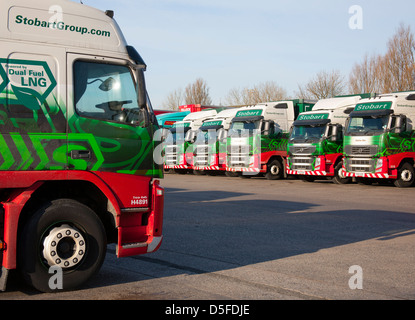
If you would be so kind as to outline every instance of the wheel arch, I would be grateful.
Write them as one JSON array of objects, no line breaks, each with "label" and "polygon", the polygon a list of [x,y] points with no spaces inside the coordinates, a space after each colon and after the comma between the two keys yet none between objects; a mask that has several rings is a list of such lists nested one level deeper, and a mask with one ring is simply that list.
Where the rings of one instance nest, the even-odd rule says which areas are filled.
[{"label": "wheel arch", "polygon": [[54,200],[65,198],[77,201],[89,207],[97,214],[104,226],[107,236],[108,242],[115,242],[117,239],[116,220],[117,214],[112,203],[104,193],[103,191],[90,181],[78,180],[69,180],[58,181],[46,181],[32,193],[31,197],[24,206],[19,216],[18,233],[19,234],[30,217],[41,207]]},{"label": "wheel arch", "polygon": [[399,163],[397,167],[399,169],[406,163],[408,163],[413,166],[415,166],[415,162],[413,158],[407,157],[403,158],[402,158]]},{"label": "wheel arch", "polygon": [[288,175],[285,168],[286,168],[286,161],[287,157],[282,155],[274,155],[270,157],[267,163],[267,167],[273,160],[277,160],[281,163],[283,172],[283,177],[286,178],[288,177]]}]

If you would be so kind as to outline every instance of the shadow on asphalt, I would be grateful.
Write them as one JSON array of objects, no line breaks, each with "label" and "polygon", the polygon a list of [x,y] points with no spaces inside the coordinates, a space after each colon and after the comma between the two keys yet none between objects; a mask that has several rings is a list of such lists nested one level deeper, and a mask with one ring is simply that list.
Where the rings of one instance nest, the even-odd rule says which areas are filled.
[{"label": "shadow on asphalt", "polygon": [[[322,249],[345,245],[370,239],[378,238],[383,241],[406,234],[413,234],[415,227],[415,215],[408,213],[372,210],[341,210],[320,212],[316,210],[316,205],[310,203],[275,200],[242,199],[253,194],[234,191],[209,191],[201,192],[175,188],[168,188],[165,199],[164,229],[164,238],[161,250],[153,254],[134,257],[135,261],[153,263],[173,269],[172,274],[213,272],[223,270],[223,261],[233,266],[245,266],[317,251]],[[210,263],[202,268],[189,267],[184,261],[171,261],[165,256],[166,252],[177,252],[185,255],[209,259]],[[140,280],[138,275],[136,279],[99,276],[96,280],[92,279],[85,288],[106,286]],[[12,274],[8,291],[13,290],[22,291],[29,295],[38,294],[20,281],[18,277]],[[109,256],[115,252],[108,252]]]}]

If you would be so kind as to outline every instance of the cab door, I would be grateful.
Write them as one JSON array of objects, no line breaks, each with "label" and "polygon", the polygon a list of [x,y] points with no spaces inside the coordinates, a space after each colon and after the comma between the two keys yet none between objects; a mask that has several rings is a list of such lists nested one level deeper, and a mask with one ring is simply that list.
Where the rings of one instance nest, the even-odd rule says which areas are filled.
[{"label": "cab door", "polygon": [[16,51],[8,54],[6,58],[0,58],[0,125],[1,129],[0,140],[0,170],[17,171],[46,170],[61,170],[66,169],[66,130],[65,107],[60,102],[65,94],[65,89],[58,85],[62,80],[64,65],[59,64],[59,51],[54,52],[55,56],[42,53],[37,46],[15,44],[14,48]]},{"label": "cab door", "polygon": [[68,95],[68,164],[70,168],[78,170],[104,171],[152,176],[153,172],[153,128],[149,120],[142,117],[143,113],[139,108],[137,98],[135,73],[126,60],[75,54],[67,54],[68,83],[72,83],[72,91]]}]

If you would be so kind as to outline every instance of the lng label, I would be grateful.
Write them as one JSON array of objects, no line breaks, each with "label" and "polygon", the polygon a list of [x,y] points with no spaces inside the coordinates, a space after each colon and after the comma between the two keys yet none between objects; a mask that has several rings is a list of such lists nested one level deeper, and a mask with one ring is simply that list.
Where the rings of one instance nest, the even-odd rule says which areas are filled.
[{"label": "lng label", "polygon": [[32,110],[39,110],[41,105],[43,104],[48,96],[56,86],[56,81],[52,74],[49,67],[45,61],[34,61],[10,59],[0,59],[0,92],[3,92],[7,88],[14,93],[19,103]]}]

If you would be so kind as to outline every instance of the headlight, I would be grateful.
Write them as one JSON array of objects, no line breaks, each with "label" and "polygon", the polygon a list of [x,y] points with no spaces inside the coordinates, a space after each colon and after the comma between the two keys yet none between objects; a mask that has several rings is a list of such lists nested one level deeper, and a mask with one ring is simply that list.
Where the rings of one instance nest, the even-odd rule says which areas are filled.
[{"label": "headlight", "polygon": [[383,165],[383,159],[379,158],[377,161],[376,166],[376,168],[381,168]]}]

